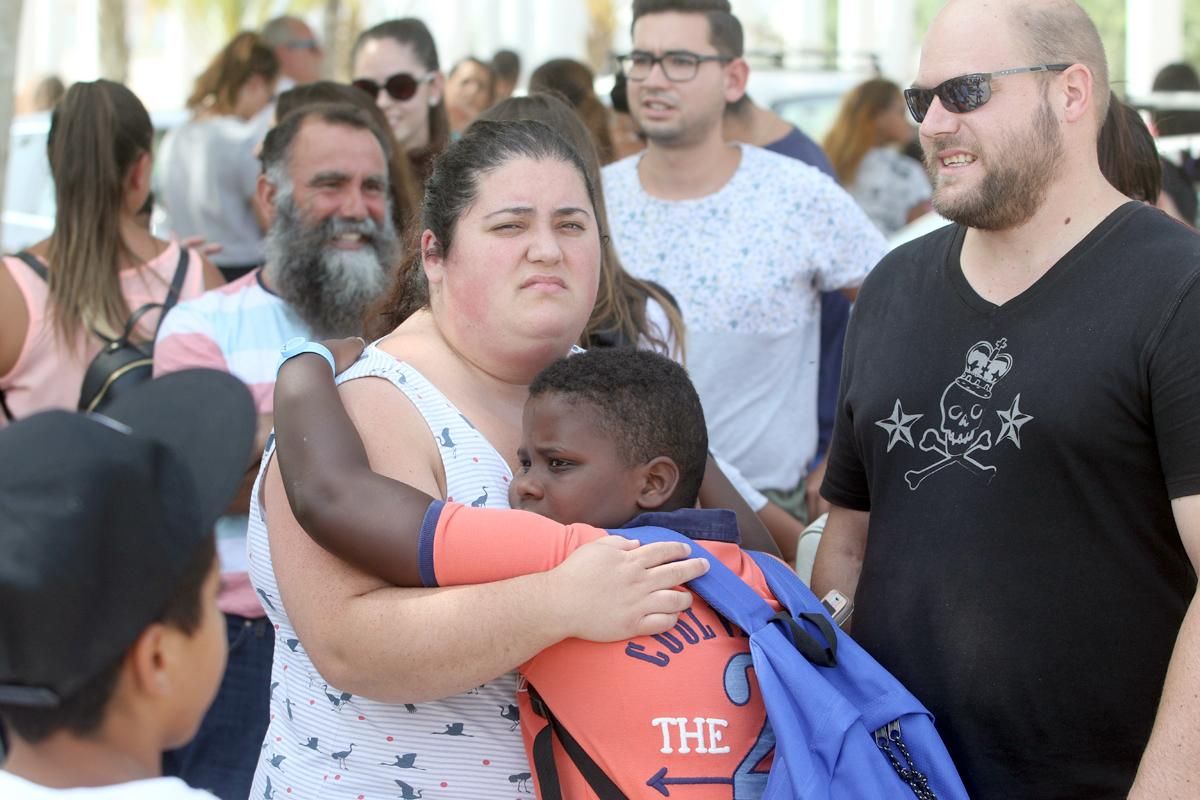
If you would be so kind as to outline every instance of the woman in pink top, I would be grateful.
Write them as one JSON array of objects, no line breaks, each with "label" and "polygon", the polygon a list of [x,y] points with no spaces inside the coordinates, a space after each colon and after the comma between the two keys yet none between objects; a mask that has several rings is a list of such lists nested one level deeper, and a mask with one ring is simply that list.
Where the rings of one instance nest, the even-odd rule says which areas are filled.
[{"label": "woman in pink top", "polygon": [[[84,372],[103,344],[97,333],[112,337],[122,331],[133,310],[148,302],[163,302],[180,258],[179,245],[153,238],[139,214],[149,198],[153,128],[148,113],[136,96],[122,84],[100,80],[73,85],[53,114],[48,139],[48,154],[56,191],[56,221],[51,236],[28,249],[48,270],[48,282],[18,257],[5,257],[0,272],[0,393],[11,417],[20,418],[45,409],[77,407]],[[190,252],[179,299],[187,299],[223,282],[216,269],[196,253]],[[136,332],[150,341],[160,316],[153,311],[142,318]]]}]

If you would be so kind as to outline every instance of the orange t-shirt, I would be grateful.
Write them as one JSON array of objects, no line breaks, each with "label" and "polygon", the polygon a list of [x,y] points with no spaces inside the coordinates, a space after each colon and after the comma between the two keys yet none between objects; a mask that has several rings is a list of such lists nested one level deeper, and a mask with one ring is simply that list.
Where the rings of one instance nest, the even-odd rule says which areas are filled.
[{"label": "orange t-shirt", "polygon": [[[524,678],[535,688],[560,722],[627,796],[758,797],[765,785],[774,740],[750,664],[748,638],[698,597],[670,632],[619,643],[595,643],[569,639],[543,651],[519,668]],[[564,525],[528,512],[471,508],[439,501],[431,505],[422,530],[420,557],[423,581],[429,586],[483,583],[551,569],[577,548],[609,532],[582,524]],[[667,527],[697,540],[779,611],[779,607],[754,561],[740,549],[733,511],[687,509],[670,513],[644,514],[628,524]],[[555,755],[564,798],[595,797],[556,739]],[[547,722],[532,711],[527,690],[518,695],[525,746],[532,758],[532,740]]]}]

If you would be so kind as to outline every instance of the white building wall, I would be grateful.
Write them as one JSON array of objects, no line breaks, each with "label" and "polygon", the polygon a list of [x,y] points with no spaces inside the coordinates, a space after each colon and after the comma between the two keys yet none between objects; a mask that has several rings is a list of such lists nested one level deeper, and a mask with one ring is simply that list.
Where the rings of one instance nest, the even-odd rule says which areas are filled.
[{"label": "white building wall", "polygon": [[876,55],[882,76],[907,86],[915,73],[917,48],[913,31],[915,18],[914,0],[840,0],[838,8],[838,51],[859,64],[863,54],[872,53]]},{"label": "white building wall", "polygon": [[1126,0],[1126,92],[1133,97],[1150,91],[1155,74],[1165,65],[1183,59],[1183,0]]}]

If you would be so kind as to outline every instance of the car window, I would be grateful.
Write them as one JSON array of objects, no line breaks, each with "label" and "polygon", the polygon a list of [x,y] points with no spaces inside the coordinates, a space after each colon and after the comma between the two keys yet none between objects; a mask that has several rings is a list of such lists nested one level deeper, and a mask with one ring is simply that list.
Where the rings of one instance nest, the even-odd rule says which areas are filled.
[{"label": "car window", "polygon": [[833,94],[811,95],[786,97],[774,100],[771,104],[772,110],[787,121],[800,129],[815,141],[820,142],[833,123],[841,100],[840,95]]}]

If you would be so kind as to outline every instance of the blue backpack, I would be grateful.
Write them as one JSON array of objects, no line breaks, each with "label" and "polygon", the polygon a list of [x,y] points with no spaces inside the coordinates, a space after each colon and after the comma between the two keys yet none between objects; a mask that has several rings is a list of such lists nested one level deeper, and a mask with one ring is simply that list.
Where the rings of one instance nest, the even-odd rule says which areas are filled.
[{"label": "blue backpack", "polygon": [[[776,613],[751,587],[698,543],[674,531],[653,527],[620,530],[620,534],[643,542],[684,541],[692,547],[693,555],[709,560],[710,571],[687,585],[723,616],[749,634],[752,663],[770,723],[758,749],[747,757],[759,762],[774,748],[773,762],[760,797],[772,799],[885,799],[956,800],[968,794],[925,707],[850,637],[836,628],[818,599],[789,567],[765,554],[749,552],[765,576],[769,588],[786,610]],[[669,796],[669,786],[650,784],[662,796]]]}]

